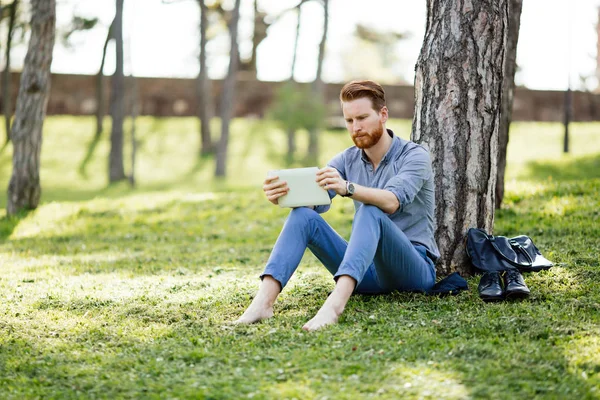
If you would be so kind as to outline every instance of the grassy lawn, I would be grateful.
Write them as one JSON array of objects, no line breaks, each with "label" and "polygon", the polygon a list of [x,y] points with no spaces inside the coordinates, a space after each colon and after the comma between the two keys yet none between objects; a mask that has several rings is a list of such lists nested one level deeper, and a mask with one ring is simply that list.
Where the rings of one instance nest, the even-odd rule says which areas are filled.
[{"label": "grassy lawn", "polygon": [[[525,276],[532,293],[525,301],[484,304],[477,296],[478,277],[469,279],[470,291],[455,297],[442,298],[402,293],[385,296],[353,296],[339,324],[309,335],[299,328],[316,313],[334,284],[323,267],[309,253],[275,306],[275,318],[256,325],[236,328],[226,324],[241,314],[258,288],[259,276],[287,212],[265,202],[260,186],[267,170],[283,164],[285,135],[267,122],[235,120],[226,182],[213,180],[214,160],[197,158],[198,138],[195,119],[141,119],[138,129],[141,140],[136,174],[139,186],[133,190],[122,184],[106,188],[108,141],[101,142],[84,175],[78,171],[94,128],[92,118],[53,117],[46,120],[42,158],[43,204],[36,210],[18,219],[6,219],[0,210],[0,398],[105,398],[310,399],[405,398],[592,399],[600,397],[600,123],[573,124],[571,155],[563,156],[560,124],[516,123],[510,138],[506,204],[496,215],[496,234],[529,233],[546,256],[557,264],[551,270]],[[325,217],[344,237],[349,235],[353,209],[350,201],[338,198]],[[343,132],[326,132],[322,141],[322,163],[351,143]],[[10,146],[0,156],[0,187],[5,192],[11,172]],[[410,121],[393,121],[389,126],[405,138],[409,135]],[[306,136],[301,134],[300,149],[306,148]],[[1,195],[0,208],[6,207],[6,195]]]}]

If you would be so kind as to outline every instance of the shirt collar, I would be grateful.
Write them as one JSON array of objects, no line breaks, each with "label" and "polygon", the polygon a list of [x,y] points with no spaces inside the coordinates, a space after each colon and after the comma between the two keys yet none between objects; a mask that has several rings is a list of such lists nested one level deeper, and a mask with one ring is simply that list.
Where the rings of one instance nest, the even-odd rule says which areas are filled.
[{"label": "shirt collar", "polygon": [[[400,145],[400,139],[395,135],[391,129],[386,129],[388,135],[392,138],[392,142],[388,150],[382,159],[380,163],[388,163],[390,159]],[[361,157],[362,161],[366,163],[370,163],[370,161],[364,150],[365,149],[361,149]]]}]

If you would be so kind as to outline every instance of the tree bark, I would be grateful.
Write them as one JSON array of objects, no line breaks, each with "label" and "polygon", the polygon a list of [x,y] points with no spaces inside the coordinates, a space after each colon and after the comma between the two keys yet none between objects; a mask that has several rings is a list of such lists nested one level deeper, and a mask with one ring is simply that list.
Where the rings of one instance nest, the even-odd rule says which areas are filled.
[{"label": "tree bark", "polygon": [[56,0],[32,0],[31,34],[22,72],[16,107],[15,119],[12,129],[11,136],[13,143],[13,170],[8,189],[7,215],[11,216],[23,209],[35,209],[39,203],[41,192],[39,170],[42,139],[42,131],[50,87],[50,69],[55,38],[56,8]]},{"label": "tree bark", "polygon": [[200,152],[201,155],[206,155],[213,152],[212,135],[211,136],[210,121],[213,115],[212,108],[212,104],[211,83],[208,77],[206,48],[207,42],[208,9],[204,0],[198,0],[200,9],[200,51],[199,60],[200,68],[198,78],[198,97],[199,101],[198,116],[200,124],[201,147]]},{"label": "tree bark", "polygon": [[504,195],[507,148],[509,137],[510,123],[511,125],[515,84],[514,79],[517,67],[516,61],[520,24],[520,19],[522,8],[522,0],[509,0],[508,38],[506,48],[506,57],[504,67],[504,77],[502,99],[502,104],[499,135],[498,168],[496,187],[496,202],[495,207],[500,210]]},{"label": "tree bark", "polygon": [[220,177],[226,176],[226,167],[228,144],[229,139],[230,121],[233,114],[236,78],[238,67],[238,40],[237,42],[240,0],[236,0],[231,19],[229,28],[230,34],[230,61],[227,76],[223,84],[223,88],[221,106],[221,115],[222,125],[221,134],[216,159],[216,167],[215,176]]},{"label": "tree bark", "polygon": [[494,204],[497,172],[498,146],[504,61],[508,29],[508,0],[499,0],[492,2],[479,2],[448,0],[427,0],[427,23],[423,46],[416,65],[415,86],[415,108],[411,139],[427,148],[431,154],[436,193],[435,236],[441,255],[437,268],[441,275],[455,270],[468,275],[471,271],[464,247],[467,228],[478,227],[492,232],[494,219]]},{"label": "tree bark", "polygon": [[116,0],[116,13],[114,21],[114,37],[116,44],[116,69],[112,79],[112,85],[110,111],[112,120],[111,139],[111,146],[109,158],[109,182],[111,183],[126,179],[124,170],[123,151],[123,127],[125,111],[125,104],[124,99],[125,91],[124,68],[123,45],[123,8],[124,0]]},{"label": "tree bark", "polygon": [[[322,38],[319,47],[319,52],[317,66],[317,71],[315,79],[313,82],[313,91],[316,102],[317,101],[323,102],[324,94],[324,87],[321,75],[322,75],[322,68],[325,55],[325,48],[328,32],[329,0],[323,0],[323,5],[324,17]],[[318,144],[319,130],[318,128],[315,129],[311,129],[309,133],[308,156],[309,160],[314,163],[318,161],[319,148]]]},{"label": "tree bark", "polygon": [[14,0],[10,6],[10,11],[9,22],[5,52],[5,66],[2,79],[3,81],[2,89],[3,107],[3,113],[5,117],[5,121],[6,143],[10,142],[11,137],[10,132],[12,114],[11,93],[11,79],[10,75],[11,57],[12,42],[17,9],[19,0]]}]

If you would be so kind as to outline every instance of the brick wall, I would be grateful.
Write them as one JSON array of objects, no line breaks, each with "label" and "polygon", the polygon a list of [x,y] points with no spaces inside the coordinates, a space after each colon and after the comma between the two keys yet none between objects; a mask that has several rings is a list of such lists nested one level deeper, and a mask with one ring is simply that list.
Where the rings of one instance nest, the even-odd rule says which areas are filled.
[{"label": "brick wall", "polygon": [[[197,104],[195,79],[149,78],[137,78],[137,83],[142,115],[169,116],[195,116]],[[48,105],[48,114],[94,115],[96,107],[95,94],[95,76],[54,74],[52,78],[51,94]],[[562,121],[563,115],[564,91],[535,91],[520,88],[515,91],[513,120]],[[264,116],[276,89],[282,83],[276,82],[262,82],[251,79],[240,78],[238,82],[235,111],[235,116]],[[414,106],[414,94],[412,86],[385,86],[391,116],[395,118],[411,118]],[[573,92],[573,120],[578,121],[600,120],[600,95],[583,92]],[[326,84],[326,93],[329,115],[333,117],[341,116],[338,97],[342,84]],[[213,81],[213,98],[217,113],[220,96],[221,81]],[[17,95],[19,73],[12,73],[13,105]],[[105,96],[107,103],[110,96],[110,77],[105,77]]]}]

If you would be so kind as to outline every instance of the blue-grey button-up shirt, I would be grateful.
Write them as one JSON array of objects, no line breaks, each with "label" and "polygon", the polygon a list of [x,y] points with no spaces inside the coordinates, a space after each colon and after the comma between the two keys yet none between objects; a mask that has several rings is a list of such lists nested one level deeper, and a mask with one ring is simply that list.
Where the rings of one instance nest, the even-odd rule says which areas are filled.
[{"label": "blue-grey button-up shirt", "polygon": [[[345,180],[367,187],[388,190],[395,194],[400,204],[399,210],[388,216],[409,239],[413,244],[422,244],[427,250],[428,256],[435,261],[439,256],[439,251],[434,239],[434,214],[435,204],[433,175],[429,153],[425,148],[412,142],[404,140],[394,135],[388,128],[387,133],[392,137],[392,143],[377,169],[373,171],[373,166],[364,152],[355,146],[349,148],[338,154],[327,165],[335,168]],[[316,206],[316,212],[326,212],[330,206]],[[362,203],[354,200],[355,212],[361,207]],[[331,197],[335,196],[335,191],[329,191]]]}]

